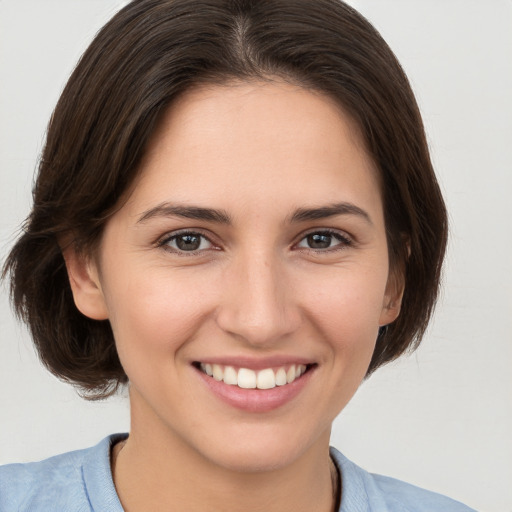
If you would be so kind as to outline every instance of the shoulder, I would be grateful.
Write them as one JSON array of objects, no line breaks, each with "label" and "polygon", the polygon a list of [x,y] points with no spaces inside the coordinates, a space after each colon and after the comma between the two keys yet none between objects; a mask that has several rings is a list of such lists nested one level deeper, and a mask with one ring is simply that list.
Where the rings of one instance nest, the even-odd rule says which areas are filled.
[{"label": "shoulder", "polygon": [[385,512],[476,512],[476,511],[459,502],[437,493],[429,491],[399,480],[381,475],[371,474],[350,461],[335,449],[331,447],[331,454],[341,471],[343,494],[340,512],[359,510]]},{"label": "shoulder", "polygon": [[[85,492],[81,471],[87,449],[63,454],[38,462],[19,464],[11,464],[0,467],[0,510],[18,511],[25,510],[51,510],[58,505],[60,507],[71,507],[84,502]],[[90,510],[82,506],[81,508],[70,508],[65,510]]]},{"label": "shoulder", "polygon": [[91,495],[101,491],[97,485],[97,480],[102,479],[101,487],[108,487],[111,480],[109,465],[109,456],[111,443],[116,440],[117,436],[109,436],[94,447],[61,454],[38,462],[5,465],[0,467],[0,510],[11,511],[21,511],[48,512],[54,510],[65,510],[71,512],[88,512],[92,510],[91,501]]}]

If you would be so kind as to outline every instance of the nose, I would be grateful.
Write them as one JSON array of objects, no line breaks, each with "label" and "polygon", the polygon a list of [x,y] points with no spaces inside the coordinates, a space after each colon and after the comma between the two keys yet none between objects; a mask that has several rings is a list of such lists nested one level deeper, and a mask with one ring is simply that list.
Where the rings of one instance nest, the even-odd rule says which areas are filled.
[{"label": "nose", "polygon": [[226,276],[225,288],[222,293],[222,300],[217,312],[216,322],[222,330],[250,345],[260,347],[273,346],[295,332],[299,327],[301,320],[300,311],[293,298],[293,289],[291,281],[282,262],[277,258],[259,253],[239,258],[233,262]]}]

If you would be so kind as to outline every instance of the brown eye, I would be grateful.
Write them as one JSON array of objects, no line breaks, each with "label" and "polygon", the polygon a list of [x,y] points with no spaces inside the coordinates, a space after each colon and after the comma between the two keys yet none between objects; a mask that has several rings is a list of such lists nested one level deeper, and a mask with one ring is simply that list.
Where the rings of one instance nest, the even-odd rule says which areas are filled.
[{"label": "brown eye", "polygon": [[180,250],[189,251],[193,251],[199,249],[201,242],[201,237],[197,235],[181,235],[176,238],[176,245]]},{"label": "brown eye", "polygon": [[314,232],[307,235],[299,242],[298,247],[301,248],[305,248],[315,250],[324,250],[342,248],[351,245],[351,241],[339,233],[326,231],[328,232]]},{"label": "brown eye", "polygon": [[331,246],[332,239],[332,235],[326,234],[311,234],[306,237],[307,243],[309,248],[316,249],[325,249]]},{"label": "brown eye", "polygon": [[165,239],[160,245],[168,248],[177,252],[192,252],[211,248],[212,244],[206,237],[198,233],[190,232],[177,234]]}]

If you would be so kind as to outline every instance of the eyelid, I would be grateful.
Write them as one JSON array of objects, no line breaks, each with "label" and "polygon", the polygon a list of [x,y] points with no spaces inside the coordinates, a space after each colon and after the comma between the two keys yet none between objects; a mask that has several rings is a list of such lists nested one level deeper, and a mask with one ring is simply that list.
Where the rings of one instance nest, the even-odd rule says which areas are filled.
[{"label": "eyelid", "polygon": [[[209,250],[220,250],[219,244],[214,242],[211,235],[205,233],[203,229],[199,228],[183,228],[177,230],[168,232],[158,238],[154,243],[155,246],[182,255],[194,255]],[[293,246],[295,247],[308,236],[314,234],[322,234],[332,236],[340,242],[335,247],[324,249],[318,249],[303,247],[297,249],[302,250],[324,253],[340,250],[353,246],[356,242],[353,236],[349,235],[346,231],[329,228],[313,228],[300,234]],[[197,235],[208,241],[213,246],[206,249],[200,249],[193,251],[182,251],[165,245],[170,241],[178,236],[188,234]]]},{"label": "eyelid", "polygon": [[302,250],[311,251],[315,252],[326,253],[331,251],[342,250],[348,247],[355,245],[355,239],[350,235],[344,231],[331,228],[314,228],[302,233],[298,239],[294,244],[295,247],[307,237],[310,235],[317,234],[330,235],[337,239],[341,243],[331,248],[323,249],[317,249],[305,247],[300,247],[297,249]]},{"label": "eyelid", "polygon": [[[199,228],[184,228],[168,232],[162,236],[159,237],[155,242],[155,246],[181,255],[192,255],[200,253],[207,250],[218,250],[219,246],[213,241],[211,236],[205,234],[203,230]],[[205,249],[200,249],[192,251],[183,251],[165,245],[169,242],[181,235],[187,235],[187,234],[200,236],[209,242],[212,247]]]}]

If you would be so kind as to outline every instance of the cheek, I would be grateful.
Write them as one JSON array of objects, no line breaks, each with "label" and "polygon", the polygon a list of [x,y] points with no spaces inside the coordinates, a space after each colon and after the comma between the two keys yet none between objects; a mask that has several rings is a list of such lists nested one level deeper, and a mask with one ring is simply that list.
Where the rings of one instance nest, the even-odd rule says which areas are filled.
[{"label": "cheek", "polygon": [[[385,285],[385,279],[382,277],[383,273],[369,272],[354,273],[347,269],[339,269],[322,279],[318,278],[315,280],[317,284],[313,293],[304,288],[301,294],[305,308],[316,321],[317,325],[330,334],[329,338],[338,337],[348,340],[366,339],[378,331],[380,318],[384,301]],[[344,333],[351,336],[340,336]]]},{"label": "cheek", "polygon": [[110,313],[110,319],[119,355],[123,366],[130,366],[134,363],[143,368],[145,360],[149,365],[156,360],[172,361],[174,354],[182,348],[196,333],[209,309],[210,297],[207,286],[201,286],[188,276],[175,276],[171,280],[168,272],[157,270],[150,271],[146,269],[138,274],[144,278],[134,277],[120,286],[112,287],[115,292],[109,294],[107,289],[107,303]]},{"label": "cheek", "polygon": [[355,391],[366,373],[374,350],[378,333],[384,297],[386,272],[351,272],[347,269],[339,269],[328,278],[315,280],[323,285],[317,287],[315,293],[306,294],[303,289],[303,308],[314,330],[313,334],[322,339],[326,347],[326,363],[334,370],[332,374],[337,381],[334,386],[343,386],[350,395],[349,387]]}]

